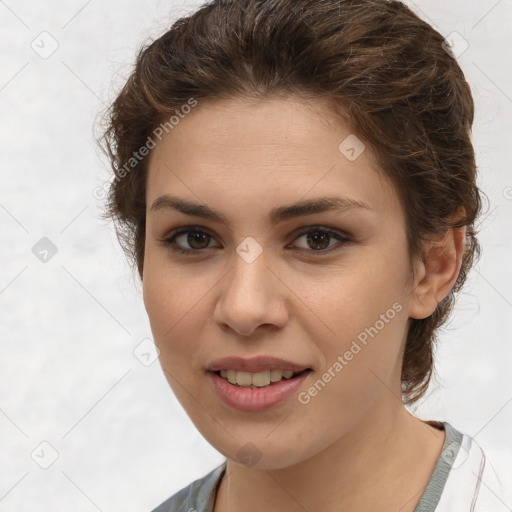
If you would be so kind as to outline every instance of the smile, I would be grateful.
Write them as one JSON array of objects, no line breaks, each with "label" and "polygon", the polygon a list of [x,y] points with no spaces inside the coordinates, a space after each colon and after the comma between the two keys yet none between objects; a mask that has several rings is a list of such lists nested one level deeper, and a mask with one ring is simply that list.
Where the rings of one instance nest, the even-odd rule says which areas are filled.
[{"label": "smile", "polygon": [[230,408],[245,412],[257,412],[272,408],[284,403],[290,398],[298,393],[302,384],[312,371],[308,369],[297,372],[290,370],[283,370],[273,369],[253,373],[241,371],[231,370],[208,371],[207,374],[217,397]]}]

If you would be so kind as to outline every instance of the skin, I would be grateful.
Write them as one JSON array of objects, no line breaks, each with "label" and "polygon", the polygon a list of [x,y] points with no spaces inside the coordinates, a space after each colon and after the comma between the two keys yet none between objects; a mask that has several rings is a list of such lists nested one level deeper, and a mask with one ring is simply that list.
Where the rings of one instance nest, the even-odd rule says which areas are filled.
[{"label": "skin", "polygon": [[[430,244],[426,263],[416,260],[413,282],[407,251],[404,214],[394,187],[381,174],[368,147],[354,162],[347,159],[337,147],[352,132],[325,104],[291,97],[256,101],[238,100],[201,102],[151,151],[147,185],[147,223],[143,280],[144,300],[165,375],[176,396],[199,431],[227,460],[227,469],[217,495],[214,512],[227,511],[367,511],[373,505],[381,511],[413,511],[431,475],[445,439],[444,433],[408,413],[401,400],[400,371],[409,318],[427,318],[452,288],[460,270],[465,228],[453,230]],[[313,370],[300,389],[307,390],[350,346],[359,333],[376,322],[396,302],[403,307],[308,404],[300,403],[295,395],[283,404],[261,412],[241,412],[224,405],[211,386],[205,368],[213,360],[230,355],[246,357],[268,354],[308,366]],[[266,217],[271,208],[334,194],[366,202],[373,210],[329,211],[302,216],[271,226]],[[170,208],[151,209],[154,200],[165,193],[208,205],[226,214],[228,224],[183,214]],[[183,248],[209,247],[190,257],[173,252],[162,240],[175,228],[200,225],[212,236],[202,244],[188,245],[186,233],[175,242]],[[328,246],[339,248],[321,255],[301,232],[312,225],[351,235],[352,243],[341,245],[331,236]],[[249,235],[259,243],[263,252],[250,264],[238,255],[235,248]],[[250,441],[262,457],[250,468],[241,463],[236,453]]]}]

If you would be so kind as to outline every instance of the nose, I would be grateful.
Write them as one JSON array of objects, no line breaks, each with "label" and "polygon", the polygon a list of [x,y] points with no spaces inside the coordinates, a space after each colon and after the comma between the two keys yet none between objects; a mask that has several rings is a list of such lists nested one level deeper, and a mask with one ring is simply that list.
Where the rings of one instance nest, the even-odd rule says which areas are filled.
[{"label": "nose", "polygon": [[247,337],[255,334],[259,328],[263,332],[283,327],[288,319],[287,302],[285,294],[287,289],[279,278],[269,266],[266,258],[263,253],[254,261],[249,263],[237,255],[234,259],[233,268],[222,282],[220,292],[215,308],[214,315],[215,324],[225,330],[230,329],[237,333]]}]

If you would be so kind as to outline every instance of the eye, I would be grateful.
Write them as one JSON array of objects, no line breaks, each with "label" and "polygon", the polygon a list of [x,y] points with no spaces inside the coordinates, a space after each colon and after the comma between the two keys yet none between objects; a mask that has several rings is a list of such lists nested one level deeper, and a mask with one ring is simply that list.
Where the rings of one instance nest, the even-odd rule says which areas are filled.
[{"label": "eye", "polygon": [[[206,249],[211,249],[210,242],[215,238],[208,231],[198,226],[190,226],[177,229],[171,233],[161,241],[174,252],[192,255],[200,253]],[[350,238],[339,233],[326,228],[318,227],[311,227],[306,230],[298,234],[295,240],[305,237],[305,246],[297,248],[310,253],[318,253],[318,255],[336,250],[347,244],[353,242]],[[338,244],[332,244],[334,240],[338,240]]]},{"label": "eye", "polygon": [[[190,226],[189,227],[181,228],[173,232],[163,240],[162,240],[164,244],[170,247],[173,251],[187,254],[196,252],[196,253],[208,248],[209,242],[214,238],[206,231],[200,227]],[[184,246],[175,242],[181,238],[184,240],[184,243],[189,244],[190,249]]]},{"label": "eye", "polygon": [[[326,228],[318,227],[311,227],[299,234],[296,239],[297,240],[303,237],[306,237],[305,242],[307,246],[298,248],[313,252],[320,253],[331,252],[331,250],[336,250],[347,244],[351,242],[351,239],[339,233]],[[334,240],[338,240],[337,244],[331,244]]]}]

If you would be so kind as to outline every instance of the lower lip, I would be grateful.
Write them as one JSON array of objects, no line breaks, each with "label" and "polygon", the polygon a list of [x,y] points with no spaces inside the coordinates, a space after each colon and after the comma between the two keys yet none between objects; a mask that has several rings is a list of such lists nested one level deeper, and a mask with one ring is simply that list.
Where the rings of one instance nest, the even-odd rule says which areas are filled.
[{"label": "lower lip", "polygon": [[304,380],[309,375],[310,371],[304,371],[292,379],[282,380],[269,386],[260,388],[246,388],[233,385],[223,378],[213,372],[209,371],[208,374],[218,395],[229,406],[235,409],[248,412],[255,412],[265,410],[280,404],[296,392]]}]

